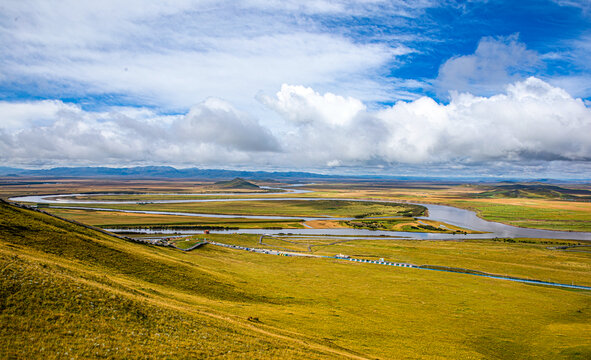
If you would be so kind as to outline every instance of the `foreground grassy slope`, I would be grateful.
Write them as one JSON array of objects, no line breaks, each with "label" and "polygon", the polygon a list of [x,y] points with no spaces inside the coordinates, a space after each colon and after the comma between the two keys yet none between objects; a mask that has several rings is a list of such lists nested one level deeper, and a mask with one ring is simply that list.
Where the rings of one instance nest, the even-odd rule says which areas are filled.
[{"label": "foreground grassy slope", "polygon": [[0,205],[0,313],[2,326],[0,330],[0,353],[6,357],[47,358],[77,357],[176,358],[200,357],[233,358],[369,358],[474,359],[535,358],[584,359],[591,355],[591,297],[589,292],[533,286],[463,275],[352,263],[331,259],[279,257],[226,249],[208,245],[190,253],[129,243],[33,212]]},{"label": "foreground grassy slope", "polygon": [[215,274],[161,254],[159,249],[129,243],[40,214],[0,204],[0,266],[1,270],[0,303],[0,355],[7,358],[122,357],[130,358],[161,357],[198,357],[221,356],[252,358],[300,357],[332,358],[339,355],[329,351],[319,350],[276,334],[257,329],[242,319],[229,317],[209,311],[206,305],[189,309],[175,298],[189,294],[206,304],[211,301],[259,302],[274,301],[257,295],[251,297]]}]

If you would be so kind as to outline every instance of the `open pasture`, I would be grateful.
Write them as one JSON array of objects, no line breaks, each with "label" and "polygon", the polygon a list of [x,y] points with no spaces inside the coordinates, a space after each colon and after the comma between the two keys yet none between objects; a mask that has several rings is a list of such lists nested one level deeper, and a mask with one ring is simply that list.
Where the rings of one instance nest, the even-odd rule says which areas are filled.
[{"label": "open pasture", "polygon": [[267,219],[242,219],[238,218],[234,219],[209,217],[205,218],[181,216],[169,215],[147,214],[113,212],[92,210],[49,208],[43,208],[47,211],[58,216],[77,221],[87,224],[106,228],[119,227],[153,227],[162,226],[173,227],[210,226],[214,227],[247,228],[273,228],[277,227],[286,228],[303,228],[302,223],[295,221],[287,221]]},{"label": "open pasture", "polygon": [[417,216],[421,214],[424,208],[420,206],[394,203],[381,203],[357,201],[335,200],[302,201],[298,200],[278,200],[276,201],[234,201],[187,203],[173,203],[159,204],[155,203],[141,204],[68,204],[68,206],[90,206],[96,208],[106,208],[126,210],[181,212],[232,215],[247,215],[305,217],[356,217],[385,216],[400,216],[407,214]]},{"label": "open pasture", "polygon": [[[222,356],[228,358],[443,358],[466,359],[504,358],[588,358],[591,352],[591,298],[587,292],[528,285],[459,274],[352,263],[335,259],[284,257],[252,253],[207,245],[189,253],[177,250],[127,242],[37,213],[2,205],[0,221],[0,258],[5,276],[1,277],[2,323],[11,325],[0,330],[0,347],[11,356],[52,358],[66,352],[73,357],[191,357]],[[454,266],[476,267],[479,262],[482,270],[512,275],[545,274],[554,279],[589,279],[588,255],[544,250],[543,244],[491,242],[382,241],[368,240],[313,247],[315,253],[344,253]],[[257,236],[226,236],[211,234],[215,239],[257,244]],[[325,240],[313,240],[319,246]]]},{"label": "open pasture", "polygon": [[[326,183],[312,186],[315,196],[323,196],[374,199],[395,200],[448,205],[476,211],[479,216],[487,220],[500,222],[516,226],[554,230],[573,231],[591,231],[591,202],[538,198],[475,198],[486,187],[472,184],[451,184],[375,183]],[[591,186],[577,184],[576,189],[589,190]]]},{"label": "open pasture", "polygon": [[507,275],[553,282],[572,283],[589,286],[591,282],[591,250],[578,252],[553,250],[547,249],[551,247],[577,244],[581,242],[549,239],[499,239],[439,241],[435,240],[385,239],[376,238],[361,240],[347,237],[315,236],[265,236],[262,240],[256,235],[236,235],[211,234],[194,237],[243,246],[296,251],[329,256],[340,254],[375,260],[382,258],[386,261],[409,263],[417,265],[432,265],[473,270],[502,275]]},{"label": "open pasture", "polygon": [[[386,181],[349,181],[347,182],[321,182],[299,188],[312,191],[304,194],[292,194],[264,195],[237,190],[236,197],[309,197],[420,202],[455,206],[476,211],[484,219],[524,227],[571,231],[591,231],[591,202],[540,198],[480,198],[476,197],[491,186],[486,185],[455,183]],[[39,179],[23,179],[17,182],[12,179],[13,183],[22,185],[6,186],[0,187],[0,196],[4,198],[18,195],[122,192],[116,195],[85,196],[80,199],[143,201],[173,199],[210,199],[226,197],[217,195],[194,196],[186,195],[190,193],[203,193],[213,182],[178,180],[161,181],[157,180],[118,180],[58,179],[45,182]],[[215,207],[214,212],[221,214],[233,213],[296,216],[314,215],[347,216],[361,215],[366,212],[371,213],[373,209],[363,209],[350,206],[339,209],[331,206],[284,204],[279,208],[270,204],[254,204],[247,206],[241,203],[229,203],[213,205],[198,205],[194,204],[153,204],[120,206],[116,208],[147,210],[151,209],[191,212],[199,212],[208,211]],[[590,185],[578,184],[572,188],[579,190],[591,189]],[[374,211],[378,213],[391,214],[391,209],[386,211],[382,208]],[[156,193],[178,193],[175,197],[159,195]],[[281,187],[280,183],[269,183],[268,185]],[[128,194],[132,193],[152,193],[152,195]],[[104,208],[116,206],[99,205]]]}]

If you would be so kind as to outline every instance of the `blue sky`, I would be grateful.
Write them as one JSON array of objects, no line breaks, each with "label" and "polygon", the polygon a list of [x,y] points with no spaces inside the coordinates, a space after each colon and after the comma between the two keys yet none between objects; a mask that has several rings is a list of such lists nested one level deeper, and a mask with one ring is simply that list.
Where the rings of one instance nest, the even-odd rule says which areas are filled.
[{"label": "blue sky", "polygon": [[73,1],[40,1],[30,0],[0,4],[0,70],[0,162],[17,166],[169,164],[179,166],[303,169],[331,172],[383,173],[387,172],[416,173],[428,172],[499,175],[528,172],[533,175],[567,174],[571,177],[589,176],[591,141],[581,134],[591,133],[591,62],[591,3],[587,1],[384,1],[380,0],[238,1],[102,1],[96,4]]}]

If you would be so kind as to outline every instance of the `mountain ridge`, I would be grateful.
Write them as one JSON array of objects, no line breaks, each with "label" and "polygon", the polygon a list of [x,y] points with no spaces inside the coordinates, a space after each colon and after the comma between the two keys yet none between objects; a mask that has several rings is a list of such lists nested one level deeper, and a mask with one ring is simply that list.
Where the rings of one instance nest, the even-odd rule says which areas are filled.
[{"label": "mountain ridge", "polygon": [[54,177],[123,177],[146,178],[187,178],[210,179],[244,178],[259,179],[273,178],[278,179],[298,179],[321,178],[340,178],[343,176],[333,175],[326,175],[308,172],[302,172],[288,171],[284,172],[278,171],[259,171],[237,170],[208,169],[192,168],[177,169],[171,166],[139,166],[135,167],[114,168],[112,167],[59,167],[48,169],[40,169],[36,170],[7,167],[0,167],[0,176],[31,176]]}]

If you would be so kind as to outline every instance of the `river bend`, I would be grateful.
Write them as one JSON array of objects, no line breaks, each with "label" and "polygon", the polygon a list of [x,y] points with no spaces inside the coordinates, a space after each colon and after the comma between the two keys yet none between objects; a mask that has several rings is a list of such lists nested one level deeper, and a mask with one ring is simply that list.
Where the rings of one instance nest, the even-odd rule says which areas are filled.
[{"label": "river bend", "polygon": [[[556,239],[591,240],[591,232],[576,232],[547,230],[524,228],[488,221],[478,217],[475,212],[450,206],[419,203],[411,203],[428,208],[428,216],[419,218],[434,220],[477,231],[487,232],[483,234],[470,234],[466,235],[372,230],[339,228],[335,229],[287,229],[279,230],[257,229],[240,229],[239,233],[271,234],[288,233],[302,235],[323,235],[346,236],[395,236],[413,239],[472,239],[498,237],[523,238],[543,238]],[[204,217],[230,218],[280,219],[291,220],[352,220],[352,218],[322,217],[266,216],[258,215],[228,215],[197,213],[108,209],[80,205],[90,204],[133,204],[146,203],[142,201],[108,201],[67,199],[68,197],[85,196],[118,195],[114,193],[95,193],[93,194],[68,194],[14,197],[9,200],[13,201],[54,204],[61,208],[67,208],[119,212],[183,216]],[[238,195],[254,195],[250,193],[210,193],[188,194],[168,193],[152,194],[133,194],[137,195],[186,196],[228,196],[227,198],[211,199],[188,199],[154,200],[148,203],[163,204],[201,202],[283,201],[287,200],[308,201],[332,200],[339,201],[390,202],[396,201],[332,198],[292,197],[264,197],[248,198],[234,197]],[[268,192],[260,195],[299,194],[311,192],[306,190],[289,188],[279,192]],[[150,232],[145,229],[137,229],[137,232]],[[183,233],[192,233],[183,229]],[[158,230],[160,234],[166,230]],[[77,206],[63,206],[71,204]]]}]

